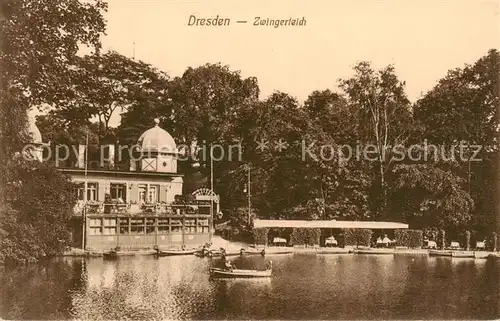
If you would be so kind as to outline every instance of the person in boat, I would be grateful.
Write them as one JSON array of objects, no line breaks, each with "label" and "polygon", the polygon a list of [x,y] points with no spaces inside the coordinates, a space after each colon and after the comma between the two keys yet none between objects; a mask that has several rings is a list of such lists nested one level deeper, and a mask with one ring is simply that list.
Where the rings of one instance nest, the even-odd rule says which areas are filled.
[{"label": "person in boat", "polygon": [[266,270],[272,270],[272,261],[271,260],[267,262],[266,265]]},{"label": "person in boat", "polygon": [[376,247],[380,247],[384,244],[383,243],[382,237],[379,236],[376,241]]},{"label": "person in boat", "polygon": [[186,250],[186,246],[184,243],[181,247],[181,250],[184,251]]},{"label": "person in boat", "polygon": [[231,271],[233,270],[235,266],[234,267],[234,262],[233,264],[230,260],[226,260],[225,258],[225,267],[226,269]]}]

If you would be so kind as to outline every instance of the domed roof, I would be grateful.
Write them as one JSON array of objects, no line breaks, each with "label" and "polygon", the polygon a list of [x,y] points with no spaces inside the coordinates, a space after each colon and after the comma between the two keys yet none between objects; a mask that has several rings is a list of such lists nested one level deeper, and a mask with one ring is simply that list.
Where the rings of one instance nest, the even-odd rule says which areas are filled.
[{"label": "domed roof", "polygon": [[28,117],[28,123],[26,127],[26,132],[29,136],[30,138],[29,142],[31,143],[42,144],[42,138],[40,130],[38,128],[35,123],[36,121],[34,117]]},{"label": "domed roof", "polygon": [[172,136],[166,131],[159,127],[159,119],[155,119],[156,126],[149,129],[142,134],[138,140],[138,145],[141,146],[141,151],[146,151],[170,153],[177,153],[177,149],[176,144]]}]

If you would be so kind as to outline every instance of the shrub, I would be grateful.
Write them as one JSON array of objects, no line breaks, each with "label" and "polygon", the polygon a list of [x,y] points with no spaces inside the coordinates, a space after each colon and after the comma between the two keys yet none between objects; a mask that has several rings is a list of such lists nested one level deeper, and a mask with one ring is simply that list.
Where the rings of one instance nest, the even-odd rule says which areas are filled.
[{"label": "shrub", "polygon": [[424,228],[423,231],[423,237],[428,240],[437,242],[438,240],[439,231],[437,228],[431,227],[433,228]]},{"label": "shrub", "polygon": [[445,249],[446,247],[446,232],[443,230],[440,231],[439,241],[442,249]]},{"label": "shrub", "polygon": [[309,229],[309,233],[308,244],[311,245],[319,245],[320,243],[321,231],[319,228],[315,228],[313,229]]},{"label": "shrub", "polygon": [[317,228],[294,228],[292,233],[290,237],[290,242],[294,245],[314,245],[319,244],[320,240],[321,230]]},{"label": "shrub", "polygon": [[254,228],[252,231],[253,238],[254,244],[259,245],[267,245],[268,237],[268,229],[266,228]]},{"label": "shrub", "polygon": [[360,245],[363,246],[370,246],[371,242],[372,232],[373,234],[372,230],[368,229],[345,229],[343,230],[344,236],[344,244],[348,246]]},{"label": "shrub", "polygon": [[423,243],[423,231],[419,230],[396,230],[395,233],[396,243],[400,246],[405,246],[411,248],[421,248]]},{"label": "shrub", "polygon": [[465,243],[466,250],[470,250],[470,243],[471,235],[470,231],[467,230],[465,235],[466,237]]},{"label": "shrub", "polygon": [[0,176],[5,183],[0,184],[0,195],[2,199],[0,211],[0,262],[16,264],[20,263],[37,261],[43,258],[62,254],[71,243],[71,234],[68,228],[72,215],[73,208],[76,202],[76,196],[74,192],[75,185],[71,182],[70,178],[60,172],[50,163],[44,163],[32,162],[21,159],[15,159],[1,169]]}]

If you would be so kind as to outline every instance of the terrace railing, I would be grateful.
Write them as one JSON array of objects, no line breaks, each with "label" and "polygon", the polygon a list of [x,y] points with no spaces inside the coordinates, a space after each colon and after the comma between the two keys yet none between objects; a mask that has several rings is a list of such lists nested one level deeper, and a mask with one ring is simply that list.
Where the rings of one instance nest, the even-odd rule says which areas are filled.
[{"label": "terrace railing", "polygon": [[210,204],[201,203],[199,204],[181,204],[160,202],[139,204],[135,203],[121,203],[111,202],[113,203],[92,201],[85,203],[79,201],[74,208],[74,215],[82,215],[85,208],[87,214],[147,214],[147,213],[159,215],[185,215],[210,214]]}]

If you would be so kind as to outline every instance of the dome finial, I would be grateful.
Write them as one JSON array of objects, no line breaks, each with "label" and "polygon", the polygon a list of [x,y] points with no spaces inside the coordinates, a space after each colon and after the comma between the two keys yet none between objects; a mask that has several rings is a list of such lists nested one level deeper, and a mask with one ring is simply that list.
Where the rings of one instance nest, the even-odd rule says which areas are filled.
[{"label": "dome finial", "polygon": [[159,126],[160,121],[159,118],[155,118],[154,121],[157,127],[158,126]]}]

